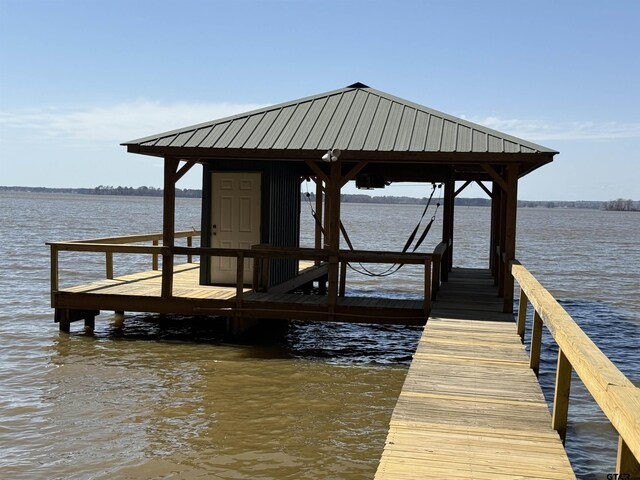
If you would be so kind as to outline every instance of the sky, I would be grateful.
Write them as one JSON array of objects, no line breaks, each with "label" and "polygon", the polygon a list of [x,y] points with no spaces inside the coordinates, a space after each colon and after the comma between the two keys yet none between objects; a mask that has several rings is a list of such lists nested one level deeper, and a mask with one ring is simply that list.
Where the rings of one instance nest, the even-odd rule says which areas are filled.
[{"label": "sky", "polygon": [[[525,200],[610,200],[616,198],[640,199],[640,0],[482,0],[415,1],[391,0],[0,0],[0,185],[64,187],[127,186],[162,186],[162,159],[127,153],[121,142],[339,88],[359,81],[382,91],[560,151],[553,162],[520,180],[519,197]],[[398,184],[374,194],[426,196],[425,186]],[[193,168],[177,185],[181,188],[201,188],[201,170]],[[466,190],[462,196],[485,196],[478,187]],[[353,194],[355,186],[342,190]]]}]

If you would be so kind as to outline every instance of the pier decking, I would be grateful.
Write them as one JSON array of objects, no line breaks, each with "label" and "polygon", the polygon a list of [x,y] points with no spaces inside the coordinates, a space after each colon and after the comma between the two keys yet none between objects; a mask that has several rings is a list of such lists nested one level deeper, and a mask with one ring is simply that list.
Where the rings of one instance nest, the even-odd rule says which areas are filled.
[{"label": "pier decking", "polygon": [[463,479],[533,478],[561,480],[575,478],[558,433],[552,429],[551,416],[534,372],[530,368],[528,356],[518,334],[513,316],[501,313],[498,307],[502,306],[489,273],[481,270],[454,270],[450,275],[450,282],[444,285],[422,335],[392,417],[385,447],[376,476],[376,480],[391,479],[458,478]]}]

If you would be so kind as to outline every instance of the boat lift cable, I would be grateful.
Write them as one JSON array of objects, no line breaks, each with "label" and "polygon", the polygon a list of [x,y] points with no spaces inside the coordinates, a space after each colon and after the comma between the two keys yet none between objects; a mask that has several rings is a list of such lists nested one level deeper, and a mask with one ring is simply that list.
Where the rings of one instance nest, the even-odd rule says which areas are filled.
[{"label": "boat lift cable", "polygon": [[[431,203],[436,189],[441,189],[442,184],[432,183],[432,190],[421,216],[419,220],[406,242],[401,253],[406,253],[409,249],[414,241]],[[405,264],[393,264],[385,270],[381,272],[374,272],[370,270],[361,263],[358,263],[359,268],[354,267],[349,261],[347,264],[353,271],[366,276],[375,277],[384,277],[392,275],[402,268]],[[437,212],[440,206],[440,198],[439,196],[436,206],[435,212],[426,225],[418,240],[411,249],[411,253],[414,253],[421,245],[427,236],[436,218]],[[311,202],[307,185],[306,198],[310,208],[311,214],[323,235],[325,235],[325,231],[320,220],[319,220]],[[340,229],[348,246],[351,251],[355,250],[346,229],[340,219]]]}]

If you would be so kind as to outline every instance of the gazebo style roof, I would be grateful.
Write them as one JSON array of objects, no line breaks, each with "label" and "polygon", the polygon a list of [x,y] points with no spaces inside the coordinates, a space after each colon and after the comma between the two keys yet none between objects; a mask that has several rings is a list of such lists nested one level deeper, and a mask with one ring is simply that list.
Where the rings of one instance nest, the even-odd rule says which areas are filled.
[{"label": "gazebo style roof", "polygon": [[167,157],[171,156],[199,161],[217,158],[271,159],[294,160],[317,159],[329,149],[340,149],[343,153],[343,160],[398,163],[495,163],[498,157],[504,160],[515,155],[522,166],[520,176],[551,161],[556,151],[379,91],[359,83],[344,88],[208,122],[125,142],[128,152]]}]

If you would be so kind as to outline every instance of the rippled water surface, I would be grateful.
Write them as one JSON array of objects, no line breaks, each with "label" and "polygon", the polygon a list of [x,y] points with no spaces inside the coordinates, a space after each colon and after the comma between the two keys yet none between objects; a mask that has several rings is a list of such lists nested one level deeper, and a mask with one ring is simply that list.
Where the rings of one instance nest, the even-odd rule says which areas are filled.
[{"label": "rippled water surface", "polygon": [[[107,311],[97,319],[95,335],[85,335],[77,324],[70,335],[58,333],[49,304],[49,253],[43,242],[161,231],[161,199],[150,198],[1,193],[0,198],[0,440],[0,477],[15,479],[112,479],[165,478],[278,479],[282,478],[371,479],[384,444],[386,429],[421,329],[383,326],[291,323],[274,325],[266,338],[241,344],[229,342],[214,322],[205,318],[162,319],[146,315],[128,316],[124,323]],[[640,218],[637,214],[563,209],[525,209],[519,211],[518,258],[548,287],[607,355],[637,384],[640,380],[637,351],[640,337],[639,254]],[[567,449],[580,478],[602,478],[614,469],[616,435],[577,379],[573,384]],[[343,205],[344,222],[357,248],[400,249],[422,212],[421,206]],[[489,208],[457,208],[455,258],[456,266],[483,267],[487,266]],[[419,296],[422,273],[408,268],[382,284],[350,275],[352,294]],[[99,279],[105,273],[101,254],[68,255],[61,257],[61,281],[66,285]],[[199,227],[199,200],[178,199],[176,228]],[[552,388],[556,350],[546,338],[540,377],[548,399]],[[149,268],[148,257],[115,257],[116,274]],[[311,242],[312,219],[303,204],[304,242]],[[425,251],[438,242],[438,218]]]}]

